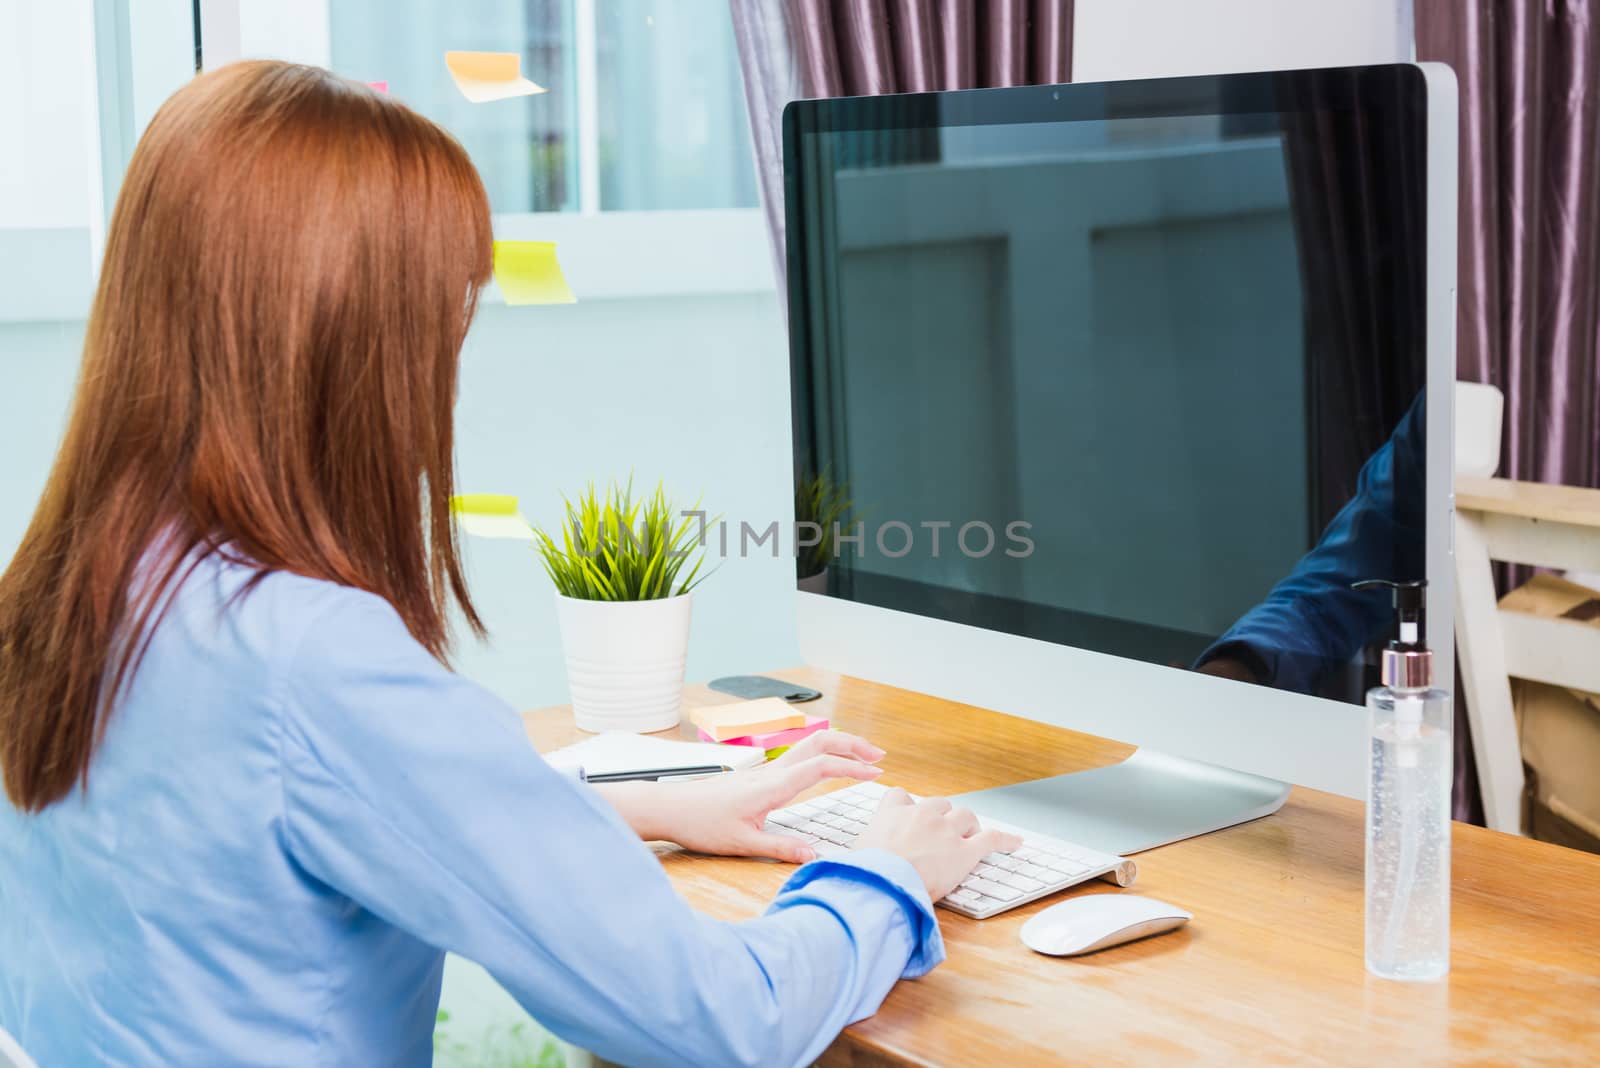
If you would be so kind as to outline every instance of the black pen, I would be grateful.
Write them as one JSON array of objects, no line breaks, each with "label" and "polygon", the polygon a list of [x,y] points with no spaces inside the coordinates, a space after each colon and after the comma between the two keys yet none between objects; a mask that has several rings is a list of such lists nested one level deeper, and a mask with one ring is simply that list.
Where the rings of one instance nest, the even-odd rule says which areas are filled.
[{"label": "black pen", "polygon": [[654,781],[662,778],[697,775],[705,775],[731,772],[731,768],[724,765],[705,765],[699,766],[665,768],[593,774],[585,774],[585,780],[590,784],[636,781]]}]

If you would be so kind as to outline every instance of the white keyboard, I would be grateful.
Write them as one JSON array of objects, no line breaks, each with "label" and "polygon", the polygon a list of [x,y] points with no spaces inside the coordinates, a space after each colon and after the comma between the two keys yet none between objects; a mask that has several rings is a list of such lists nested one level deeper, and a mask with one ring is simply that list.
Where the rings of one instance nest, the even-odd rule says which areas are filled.
[{"label": "white keyboard", "polygon": [[[1011,832],[1024,839],[1022,847],[1009,854],[988,853],[957,889],[937,904],[970,917],[981,920],[1093,878],[1103,878],[1125,888],[1133,883],[1138,869],[1132,860],[1090,849],[997,821],[985,820],[984,827]],[[771,812],[766,822],[767,831],[797,837],[811,844],[820,857],[848,849],[875,812],[887,787],[875,782],[858,784]]]}]

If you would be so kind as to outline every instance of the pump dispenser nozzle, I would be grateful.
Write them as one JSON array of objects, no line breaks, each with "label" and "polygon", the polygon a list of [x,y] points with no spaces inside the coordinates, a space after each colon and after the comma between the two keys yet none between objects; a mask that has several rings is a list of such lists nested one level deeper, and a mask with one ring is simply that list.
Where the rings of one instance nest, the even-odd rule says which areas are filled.
[{"label": "pump dispenser nozzle", "polygon": [[1425,579],[1402,582],[1380,579],[1355,582],[1351,588],[1358,590],[1383,587],[1393,590],[1393,603],[1396,614],[1396,634],[1382,654],[1381,673],[1383,684],[1399,690],[1426,689],[1432,685],[1432,655],[1425,642],[1424,623],[1424,594],[1427,584]]}]

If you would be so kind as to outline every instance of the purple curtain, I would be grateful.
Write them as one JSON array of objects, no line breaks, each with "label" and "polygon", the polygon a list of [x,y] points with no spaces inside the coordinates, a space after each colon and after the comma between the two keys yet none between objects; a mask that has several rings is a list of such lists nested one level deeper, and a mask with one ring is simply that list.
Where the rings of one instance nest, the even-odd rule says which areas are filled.
[{"label": "purple curtain", "polygon": [[[1495,384],[1507,397],[1500,475],[1520,480],[1600,486],[1600,15],[1587,0],[1414,0],[1417,58],[1449,63],[1460,83],[1460,216],[1458,294],[1458,378]],[[1469,744],[1458,704],[1456,816],[1482,823]],[[1500,569],[1503,584],[1521,582],[1526,568]]]},{"label": "purple curtain", "polygon": [[764,207],[768,218],[781,280],[785,265],[781,115],[783,107],[793,99],[1070,82],[1073,0],[730,0],[742,67]]},{"label": "purple curtain", "polygon": [[1417,57],[1448,62],[1458,74],[1461,95],[1458,374],[1463,379],[1493,383],[1508,400],[1500,475],[1523,480],[1600,487],[1600,8],[1586,0],[1415,0]]}]

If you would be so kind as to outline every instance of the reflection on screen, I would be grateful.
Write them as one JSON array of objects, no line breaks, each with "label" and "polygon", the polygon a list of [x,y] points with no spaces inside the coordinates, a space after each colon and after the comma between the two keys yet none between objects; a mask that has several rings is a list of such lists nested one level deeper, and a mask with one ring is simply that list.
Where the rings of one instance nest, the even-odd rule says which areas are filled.
[{"label": "reflection on screen", "polygon": [[1241,666],[1256,681],[1359,700],[1362,649],[1387,637],[1383,596],[1340,591],[1342,568],[1400,578],[1422,574],[1421,482],[1423,449],[1420,200],[1410,201],[1396,136],[1371,134],[1350,114],[1305,112],[801,132],[802,207],[790,211],[794,300],[797,463],[803,488],[823,482],[851,502],[845,520],[823,535],[827,556],[801,557],[800,584],[846,598],[1184,668]]}]

